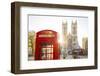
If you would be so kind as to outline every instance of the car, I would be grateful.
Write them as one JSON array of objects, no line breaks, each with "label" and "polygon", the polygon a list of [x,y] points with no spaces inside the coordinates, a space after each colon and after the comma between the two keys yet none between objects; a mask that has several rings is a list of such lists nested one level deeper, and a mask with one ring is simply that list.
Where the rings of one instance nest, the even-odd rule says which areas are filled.
[{"label": "car", "polygon": [[68,51],[68,54],[71,55],[75,54],[78,55],[84,55],[84,49],[73,49],[72,51]]},{"label": "car", "polygon": [[72,52],[72,54],[80,55],[84,55],[84,49],[73,49]]}]

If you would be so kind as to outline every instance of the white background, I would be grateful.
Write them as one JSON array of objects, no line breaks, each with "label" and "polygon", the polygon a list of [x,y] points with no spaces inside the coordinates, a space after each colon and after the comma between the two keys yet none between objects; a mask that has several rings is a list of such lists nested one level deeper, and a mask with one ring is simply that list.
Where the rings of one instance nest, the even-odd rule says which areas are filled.
[{"label": "white background", "polygon": [[[11,38],[10,40],[11,36],[11,15],[10,4],[12,1],[16,1],[14,0],[1,0],[0,3],[0,76],[15,76],[17,75],[15,75],[10,72],[10,66],[11,68],[10,64],[11,56],[10,57],[11,53]],[[55,76],[55,75],[60,76],[95,76],[93,75],[97,76],[100,76],[99,73],[100,75],[100,70],[99,72],[100,68],[99,69],[100,65],[100,59],[97,60],[99,60],[98,63],[99,65],[98,70],[86,70],[76,71],[58,72],[46,73],[30,74],[22,74],[17,76]],[[35,2],[48,3],[52,3],[63,4],[82,5],[93,6],[97,6],[99,7],[98,12],[99,10],[98,15],[98,21],[100,21],[100,0],[37,0],[39,1],[35,0],[16,0],[19,1],[26,1]],[[100,46],[100,35],[98,35],[98,47]],[[99,27],[100,22],[98,22],[98,33],[100,33],[100,29],[99,31],[100,25]],[[100,49],[98,48],[98,54],[100,54],[100,50],[99,52]],[[97,57],[100,58],[100,55]]]}]

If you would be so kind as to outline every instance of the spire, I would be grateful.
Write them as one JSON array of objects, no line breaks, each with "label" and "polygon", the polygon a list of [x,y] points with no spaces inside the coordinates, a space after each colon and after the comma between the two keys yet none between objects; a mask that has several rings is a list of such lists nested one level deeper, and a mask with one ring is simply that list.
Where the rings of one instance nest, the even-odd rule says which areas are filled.
[{"label": "spire", "polygon": [[64,19],[62,22],[62,24],[67,25],[67,20]]},{"label": "spire", "polygon": [[77,19],[73,19],[72,22],[72,24],[76,24],[77,26]]}]

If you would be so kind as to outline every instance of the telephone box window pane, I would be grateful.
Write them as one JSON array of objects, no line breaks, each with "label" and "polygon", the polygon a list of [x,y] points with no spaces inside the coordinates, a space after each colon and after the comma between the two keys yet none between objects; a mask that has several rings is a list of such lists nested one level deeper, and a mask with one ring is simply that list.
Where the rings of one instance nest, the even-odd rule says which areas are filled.
[{"label": "telephone box window pane", "polygon": [[49,60],[49,54],[47,54],[47,60]]},{"label": "telephone box window pane", "polygon": [[42,54],[42,60],[45,60],[46,58],[46,54]]},{"label": "telephone box window pane", "polygon": [[47,45],[47,47],[51,47],[51,45]]},{"label": "telephone box window pane", "polygon": [[41,52],[42,56],[41,58],[44,60],[46,59],[46,48],[42,48],[42,54]]},{"label": "telephone box window pane", "polygon": [[47,60],[49,60],[53,59],[53,54],[47,54]]},{"label": "telephone box window pane", "polygon": [[46,48],[42,48],[42,53],[46,53]]},{"label": "telephone box window pane", "polygon": [[47,48],[47,53],[51,53],[51,48]]}]

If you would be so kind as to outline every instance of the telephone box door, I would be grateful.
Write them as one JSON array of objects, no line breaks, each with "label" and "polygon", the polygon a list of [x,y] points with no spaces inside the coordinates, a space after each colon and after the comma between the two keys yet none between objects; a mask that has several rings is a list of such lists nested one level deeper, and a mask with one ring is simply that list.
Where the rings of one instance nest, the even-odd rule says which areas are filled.
[{"label": "telephone box door", "polygon": [[41,60],[53,60],[53,45],[51,44],[43,44],[41,47],[41,54],[40,57],[41,55]]}]

